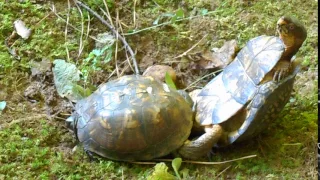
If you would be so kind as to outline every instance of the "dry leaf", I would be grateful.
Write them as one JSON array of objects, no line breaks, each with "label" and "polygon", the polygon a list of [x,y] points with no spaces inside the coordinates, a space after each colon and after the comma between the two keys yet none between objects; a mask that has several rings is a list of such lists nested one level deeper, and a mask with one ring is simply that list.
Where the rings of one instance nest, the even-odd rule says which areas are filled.
[{"label": "dry leaf", "polygon": [[192,69],[208,69],[219,68],[223,68],[229,64],[235,57],[236,53],[238,50],[237,43],[235,40],[231,40],[224,43],[224,45],[219,49],[215,48],[211,51],[206,50],[206,51],[193,54],[188,56],[188,57],[194,61],[194,62],[191,66]]},{"label": "dry leaf", "polygon": [[26,27],[24,22],[20,20],[16,20],[14,23],[14,26],[15,30],[19,36],[20,36],[24,39],[28,39],[29,38],[31,34],[31,30]]}]

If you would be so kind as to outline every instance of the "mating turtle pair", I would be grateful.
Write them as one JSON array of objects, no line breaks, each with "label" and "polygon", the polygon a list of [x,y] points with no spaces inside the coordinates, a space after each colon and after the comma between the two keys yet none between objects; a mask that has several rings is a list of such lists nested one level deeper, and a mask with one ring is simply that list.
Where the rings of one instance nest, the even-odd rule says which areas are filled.
[{"label": "mating turtle pair", "polygon": [[[176,91],[156,81],[152,77],[135,76],[125,76],[100,86],[98,90],[88,97],[80,101],[76,105],[75,111],[68,121],[73,124],[74,131],[78,139],[83,145],[85,150],[111,159],[124,161],[141,160],[147,160],[166,155],[175,151],[184,158],[195,159],[208,153],[215,144],[225,145],[251,137],[261,131],[270,120],[274,119],[288,101],[298,68],[291,67],[291,58],[299,49],[306,38],[306,30],[299,22],[288,17],[281,17],[277,23],[277,27],[280,37],[261,36],[250,40],[247,44],[238,54],[234,61],[227,66],[224,71],[207,84],[194,100],[196,110],[195,121],[193,121],[193,113],[190,104]],[[188,140],[192,127],[199,127],[205,130],[204,134],[194,140]]]}]

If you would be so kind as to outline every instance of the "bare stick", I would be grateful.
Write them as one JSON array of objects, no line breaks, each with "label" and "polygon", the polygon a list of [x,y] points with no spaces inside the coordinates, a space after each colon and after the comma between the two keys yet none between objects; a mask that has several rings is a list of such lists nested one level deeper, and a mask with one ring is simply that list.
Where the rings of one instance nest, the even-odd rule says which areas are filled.
[{"label": "bare stick", "polygon": [[79,48],[77,60],[79,58],[81,54],[84,47],[83,42],[84,26],[84,17],[81,9],[76,3],[76,6],[80,14],[81,18],[81,30],[79,44]]},{"label": "bare stick", "polygon": [[174,59],[176,59],[187,55],[188,51],[189,52],[197,46],[208,34],[206,34],[206,35],[202,37],[199,41],[186,51],[183,53],[173,58]]},{"label": "bare stick", "polygon": [[212,75],[216,76],[216,73],[220,72],[223,70],[221,69],[219,70],[218,70],[209,74],[206,75],[200,78],[193,82],[188,86],[183,90],[185,90],[189,89],[191,87],[196,84],[203,79]]},{"label": "bare stick", "polygon": [[231,165],[229,166],[219,173],[214,179],[216,179],[227,170],[231,167]]},{"label": "bare stick", "polygon": [[31,121],[36,119],[47,118],[49,117],[45,114],[38,114],[36,115],[27,117],[14,120],[10,121],[12,122],[2,124],[0,125],[0,129],[4,129],[9,127],[15,124],[19,124],[18,123]]},{"label": "bare stick", "polygon": [[[68,0],[68,5],[67,18],[67,22],[66,22],[67,24],[65,28],[65,33],[64,31],[65,37],[65,41],[67,45],[68,35],[67,37],[68,31],[68,27],[70,15],[70,0]],[[68,46],[65,46],[67,57],[67,61],[70,62],[70,56]]]},{"label": "bare stick", "polygon": [[[227,163],[241,160],[246,159],[252,158],[258,156],[256,155],[250,155],[248,156],[247,156],[235,159],[225,161],[217,162],[206,162],[196,161],[184,160],[181,162],[196,164],[211,165],[216,165],[225,164]],[[173,160],[171,159],[155,159],[152,161],[163,162],[170,162]]]},{"label": "bare stick", "polygon": [[85,9],[95,16],[97,18],[105,25],[114,33],[114,35],[118,36],[119,38],[122,42],[126,48],[129,52],[132,58],[133,63],[135,67],[135,72],[138,76],[140,74],[139,71],[136,59],[133,51],[125,39],[117,32],[113,26],[112,26],[99,15],[94,11],[87,6],[81,2],[80,1],[76,1],[77,4]]}]

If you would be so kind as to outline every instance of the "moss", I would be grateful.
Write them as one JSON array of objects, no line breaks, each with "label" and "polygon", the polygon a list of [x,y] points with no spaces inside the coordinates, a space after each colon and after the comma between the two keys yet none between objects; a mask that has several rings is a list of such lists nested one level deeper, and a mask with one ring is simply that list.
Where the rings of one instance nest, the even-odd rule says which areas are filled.
[{"label": "moss", "polygon": [[[298,75],[292,98],[278,118],[259,136],[248,142],[244,142],[225,149],[216,149],[212,160],[217,161],[228,160],[254,154],[259,157],[218,166],[200,166],[183,163],[181,168],[189,169],[189,176],[196,179],[221,178],[244,179],[316,179],[316,139],[318,122],[317,97],[317,68],[318,28],[317,1],[292,0],[290,4],[284,1],[253,1],[249,3],[231,0],[223,1],[177,1],[165,0],[145,1],[139,0],[135,6],[136,20],[133,24],[133,3],[128,1],[107,1],[112,16],[115,17],[117,7],[124,32],[151,27],[156,19],[166,13],[174,14],[178,9],[182,9],[185,17],[197,16],[197,18],[181,21],[175,21],[168,25],[143,31],[126,37],[132,47],[137,50],[137,56],[140,60],[146,57],[153,57],[152,64],[170,63],[182,74],[189,70],[187,66],[180,69],[182,62],[172,58],[186,51],[204,36],[209,35],[193,51],[205,48],[219,47],[227,40],[236,39],[241,48],[250,39],[260,34],[274,35],[277,18],[285,14],[294,15],[306,25],[308,33],[308,38],[297,55],[301,58],[304,66],[302,72]],[[35,119],[30,122],[22,122],[0,130],[0,179],[54,179],[58,178],[65,179],[115,179],[119,178],[130,179],[144,179],[152,174],[152,166],[130,164],[99,159],[95,162],[90,162],[80,146],[74,151],[72,150],[76,143],[73,139],[72,134],[67,131],[62,122]],[[84,49],[82,54],[78,57],[80,33],[69,26],[67,38],[65,40],[65,22],[53,14],[50,9],[51,5],[47,1],[17,1],[0,2],[0,39],[2,43],[13,31],[13,22],[17,19],[21,19],[33,30],[33,34],[29,40],[17,39],[12,47],[16,49],[22,60],[17,60],[10,56],[7,48],[4,44],[0,44],[0,85],[5,85],[6,92],[16,91],[17,79],[30,73],[30,62],[40,60],[44,58],[52,60],[56,58],[67,59],[67,48],[69,52],[70,61],[77,62],[79,67],[82,61],[93,49],[94,40],[83,38]],[[32,112],[27,112],[22,109],[29,104],[14,104],[9,102],[10,109],[6,112],[10,118],[32,116]],[[83,18],[85,23],[90,22],[90,35],[96,36],[99,32],[104,32],[107,28],[93,18],[89,20],[87,11],[83,11]],[[69,15],[70,23],[81,30],[81,15],[73,5]],[[66,1],[54,1],[58,13],[66,20],[68,12]],[[87,0],[89,5],[101,13],[99,7],[104,8],[102,0],[97,1]],[[119,59],[124,61],[126,57],[123,51],[119,51]],[[158,23],[170,21],[170,17],[163,17]],[[202,12],[213,12],[202,17]],[[187,80],[199,78],[194,76]],[[190,61],[183,60],[185,64]]]}]

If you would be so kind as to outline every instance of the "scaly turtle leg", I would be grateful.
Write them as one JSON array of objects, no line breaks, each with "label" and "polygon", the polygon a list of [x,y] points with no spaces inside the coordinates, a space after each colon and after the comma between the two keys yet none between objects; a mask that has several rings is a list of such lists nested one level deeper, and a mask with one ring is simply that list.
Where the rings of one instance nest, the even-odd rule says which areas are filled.
[{"label": "scaly turtle leg", "polygon": [[222,134],[222,127],[219,125],[212,125],[205,127],[205,133],[196,139],[194,140],[187,140],[182,147],[177,150],[178,154],[187,159],[197,159],[204,156],[208,153],[209,153],[212,148],[217,142],[220,138]]}]

